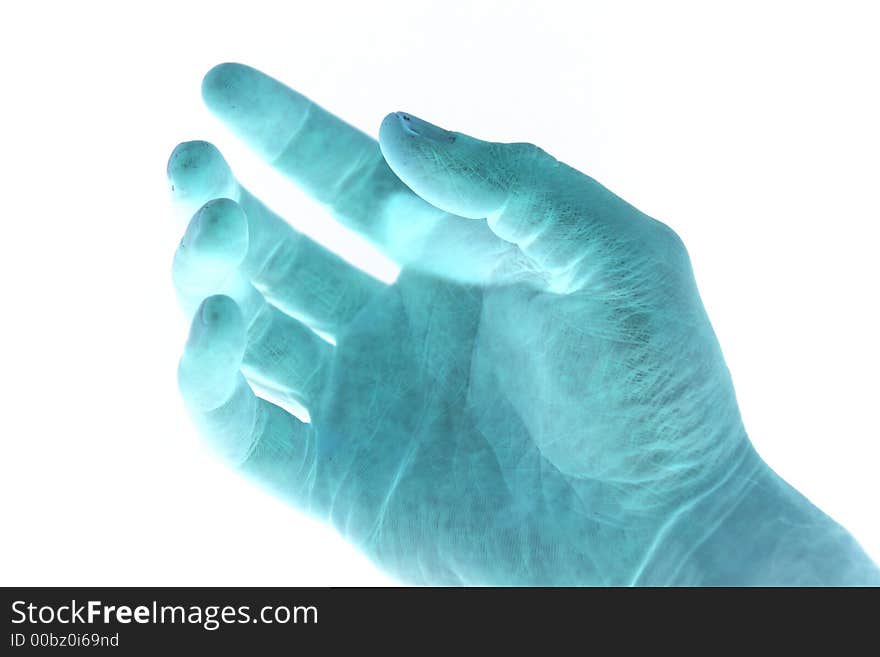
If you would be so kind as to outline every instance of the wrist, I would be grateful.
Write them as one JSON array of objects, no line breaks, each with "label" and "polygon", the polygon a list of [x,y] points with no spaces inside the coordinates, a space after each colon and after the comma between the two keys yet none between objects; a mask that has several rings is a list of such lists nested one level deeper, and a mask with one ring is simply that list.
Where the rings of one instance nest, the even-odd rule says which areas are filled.
[{"label": "wrist", "polygon": [[741,457],[728,476],[713,489],[691,502],[664,526],[634,584],[657,585],[760,586],[764,585],[813,586],[880,585],[880,570],[865,553],[848,531],[816,507],[774,472],[748,443]]}]

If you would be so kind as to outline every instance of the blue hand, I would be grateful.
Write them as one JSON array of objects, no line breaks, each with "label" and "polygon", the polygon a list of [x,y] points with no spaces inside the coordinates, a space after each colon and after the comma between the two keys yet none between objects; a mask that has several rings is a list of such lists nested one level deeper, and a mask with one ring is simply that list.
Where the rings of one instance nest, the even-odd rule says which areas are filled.
[{"label": "blue hand", "polygon": [[[704,583],[869,582],[878,572],[850,537],[778,479],[756,455],[742,426],[730,378],[696,288],[686,251],[674,231],[638,211],[594,181],[529,144],[495,144],[443,130],[403,113],[390,114],[381,125],[379,144],[288,88],[249,67],[223,64],[209,72],[202,89],[206,102],[241,138],[328,208],[335,218],[367,237],[403,267],[397,282],[387,287],[294,230],[236,183],[220,152],[205,142],[182,143],[172,154],[168,170],[178,199],[201,208],[194,216],[175,259],[175,282],[185,307],[196,315],[180,368],[180,387],[194,417],[215,448],[251,476],[311,513],[328,520],[388,571],[407,581],[434,583],[555,584]],[[740,523],[758,522],[767,535],[755,551],[803,549],[779,541],[774,522],[803,516],[822,531],[802,540],[851,555],[852,568],[828,568],[817,554],[808,573],[795,563],[717,557],[742,538]],[[252,393],[249,381],[310,412],[308,425]],[[312,328],[333,335],[335,347],[316,336]],[[741,518],[750,503],[761,511]]]}]

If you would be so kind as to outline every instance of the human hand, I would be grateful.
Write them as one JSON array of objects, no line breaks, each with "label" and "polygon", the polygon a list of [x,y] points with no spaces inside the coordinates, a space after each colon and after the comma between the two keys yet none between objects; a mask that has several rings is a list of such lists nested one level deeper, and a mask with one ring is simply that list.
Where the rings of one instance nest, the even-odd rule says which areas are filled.
[{"label": "human hand", "polygon": [[[772,476],[746,438],[728,371],[697,291],[686,250],[674,231],[637,210],[588,177],[529,144],[494,144],[437,128],[405,113],[390,114],[382,124],[378,143],[286,87],[251,68],[227,63],[207,73],[202,91],[209,108],[257,152],[328,208],[333,217],[372,241],[403,268],[395,284],[384,285],[294,230],[236,182],[219,151],[204,142],[182,143],[170,157],[169,174],[176,198],[199,209],[175,257],[174,284],[194,319],[180,367],[180,386],[188,407],[214,448],[248,475],[336,528],[386,570],[406,581],[448,584],[617,584],[712,580],[712,576],[682,565],[750,494],[753,483]],[[253,394],[249,382],[309,410],[309,424]],[[334,336],[335,346],[319,338],[312,329]],[[676,557],[659,567],[661,552]]]}]

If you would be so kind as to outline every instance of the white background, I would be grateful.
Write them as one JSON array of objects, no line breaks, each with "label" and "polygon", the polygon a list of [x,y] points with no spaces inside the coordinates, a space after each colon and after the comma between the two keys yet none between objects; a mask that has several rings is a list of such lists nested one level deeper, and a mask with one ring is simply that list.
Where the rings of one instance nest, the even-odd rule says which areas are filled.
[{"label": "white background", "polygon": [[[734,377],[746,425],[760,452],[782,475],[853,532],[876,558],[880,558],[878,410],[878,182],[880,175],[877,20],[869,3],[826,3],[436,2],[249,2],[234,3],[3,3],[0,12],[0,104],[2,355],[0,582],[5,585],[377,584],[389,581],[339,538],[224,469],[204,452],[177,396],[175,369],[187,328],[176,303],[169,275],[171,256],[186,224],[172,214],[164,170],[167,156],[181,139],[208,138],[219,144],[243,181],[303,228],[332,243],[334,233],[324,217],[240,147],[202,107],[200,78],[213,64],[232,59],[263,68],[373,135],[386,112],[403,109],[450,128],[494,140],[531,141],[600,180],[646,212],[674,226],[689,246],[701,290]],[[386,277],[394,272],[348,240],[348,256]]]}]

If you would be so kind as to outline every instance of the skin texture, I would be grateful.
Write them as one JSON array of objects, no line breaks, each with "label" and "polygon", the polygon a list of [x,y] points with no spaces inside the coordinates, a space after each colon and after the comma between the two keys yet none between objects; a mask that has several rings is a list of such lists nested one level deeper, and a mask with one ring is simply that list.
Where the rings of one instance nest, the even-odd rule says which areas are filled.
[{"label": "skin texture", "polygon": [[[205,103],[242,139],[326,207],[333,218],[363,234],[402,267],[392,286],[375,280],[294,230],[238,184],[218,150],[206,142],[187,142],[174,149],[167,168],[176,199],[196,211],[175,258],[174,279],[181,301],[194,320],[179,371],[181,391],[193,417],[212,446],[235,467],[308,512],[328,521],[386,570],[406,582],[435,584],[566,585],[687,584],[876,584],[878,570],[849,534],[778,478],[754,452],[742,426],[729,373],[698,294],[685,248],[673,230],[643,214],[593,180],[531,145],[489,143],[438,128],[406,113],[391,113],[381,125],[378,143],[268,76],[239,64],[212,68],[202,84]],[[275,399],[308,409],[310,424],[253,394],[254,383]]]}]

